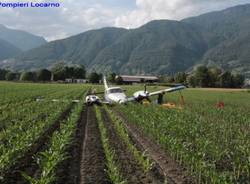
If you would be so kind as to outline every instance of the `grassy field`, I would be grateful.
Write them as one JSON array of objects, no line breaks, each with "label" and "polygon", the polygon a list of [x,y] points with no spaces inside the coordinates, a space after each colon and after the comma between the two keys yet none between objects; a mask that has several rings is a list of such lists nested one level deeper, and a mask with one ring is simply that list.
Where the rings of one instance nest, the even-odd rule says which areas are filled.
[{"label": "grassy field", "polygon": [[[84,105],[84,97],[88,89],[95,88],[99,91],[103,90],[103,86],[81,85],[13,83],[0,82],[0,183],[17,183],[17,181],[28,181],[32,183],[49,183],[75,180],[81,183],[90,178],[97,182],[94,178],[99,178],[99,182],[103,180],[117,181],[136,182],[128,172],[123,174],[123,170],[134,168],[134,174],[144,178],[143,182],[158,181],[150,171],[151,162],[158,162],[145,157],[144,151],[139,149],[133,141],[129,140],[128,132],[122,121],[115,119],[119,117],[117,111],[126,117],[126,121],[137,127],[147,137],[156,143],[181,166],[185,168],[189,176],[193,178],[193,183],[249,183],[250,177],[250,92],[238,90],[187,89],[180,93],[173,93],[165,95],[165,101],[174,103],[178,106],[180,102],[180,95],[184,96],[185,104],[182,108],[167,109],[153,103],[149,105],[129,104],[125,106],[118,105],[113,107],[89,109]],[[129,96],[135,91],[142,90],[143,86],[123,86]],[[163,87],[150,86],[148,92],[165,88]],[[125,144],[121,147],[117,147],[114,138]],[[81,99],[80,103],[76,104],[71,103],[75,99]],[[122,168],[135,162],[139,163],[127,168]],[[59,99],[59,102],[51,102],[52,99]],[[218,105],[219,102],[224,104],[219,109]],[[98,174],[97,170],[103,167],[102,171]],[[36,98],[44,99],[37,103]],[[95,164],[90,163],[91,159],[95,160]],[[70,171],[64,168],[75,168]],[[100,145],[100,147],[92,147],[92,145]],[[128,164],[126,160],[131,160]]]},{"label": "grassy field", "polygon": [[[82,99],[88,88],[77,85],[66,85],[44,84],[34,84],[10,83],[2,82],[0,85],[0,157],[0,182],[6,182],[8,175],[14,174],[15,168],[24,167],[32,160],[26,159],[34,156],[33,154],[40,151],[40,147],[44,145],[47,140],[46,136],[53,133],[55,134],[56,132],[58,121],[68,121],[63,119],[67,117],[67,109],[71,110],[71,99]],[[62,101],[56,102],[51,102],[52,99],[59,99]],[[44,100],[37,102],[35,98],[40,98]],[[57,158],[61,158],[59,154]]]},{"label": "grassy field", "polygon": [[[118,107],[124,112],[130,121],[136,123],[145,133],[154,139],[181,164],[188,168],[189,172],[196,177],[199,183],[247,183],[250,179],[249,177],[250,173],[250,151],[249,147],[250,143],[250,93],[245,90],[233,90],[187,89],[180,94],[176,93],[166,95],[165,100],[169,102],[173,102],[178,105],[180,101],[180,95],[184,95],[185,103],[183,110],[175,109],[167,109],[154,105],[145,106],[131,105]],[[223,103],[223,107],[218,108],[219,102]],[[132,88],[128,88],[128,91],[132,91]],[[153,90],[154,87],[148,90]]]}]

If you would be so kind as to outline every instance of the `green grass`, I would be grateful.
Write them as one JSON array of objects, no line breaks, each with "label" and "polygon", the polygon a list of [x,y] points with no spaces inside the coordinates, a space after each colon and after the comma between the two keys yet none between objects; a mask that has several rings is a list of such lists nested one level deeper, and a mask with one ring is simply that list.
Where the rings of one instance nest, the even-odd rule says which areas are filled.
[{"label": "green grass", "polygon": [[60,130],[54,132],[50,141],[49,147],[46,151],[38,153],[36,159],[38,164],[41,171],[41,175],[37,178],[33,178],[24,173],[23,174],[24,177],[32,184],[48,184],[55,183],[57,179],[56,176],[56,172],[59,165],[61,163],[68,157],[68,153],[66,151],[70,144],[72,144],[73,138],[73,136],[76,130],[78,120],[79,120],[82,109],[83,111],[83,106],[82,104],[78,104],[78,106],[73,109],[70,114],[69,118],[63,121],[60,126]]},{"label": "green grass", "polygon": [[113,123],[116,130],[116,131],[126,145],[129,150],[134,156],[134,157],[138,162],[142,168],[145,173],[147,173],[152,167],[154,163],[150,161],[150,160],[147,155],[146,152],[140,152],[132,142],[125,127],[124,128],[124,123],[122,119],[114,114],[114,112],[113,112],[107,108],[105,109],[108,111]]},{"label": "green grass", "polygon": [[[130,121],[136,123],[148,135],[154,139],[160,144],[181,164],[188,168],[190,174],[194,175],[198,182],[209,183],[246,183],[250,178],[250,161],[249,159],[250,151],[249,147],[250,143],[250,95],[246,92],[229,92],[207,91],[196,89],[189,89],[182,92],[186,100],[186,104],[184,110],[170,109],[164,109],[156,105],[144,106],[130,104],[126,106],[119,106],[119,109],[124,112]],[[168,101],[178,102],[179,94],[175,93],[165,96]],[[216,102],[222,101],[226,104],[223,109],[216,108]],[[133,91],[133,87],[129,87],[127,91]]]},{"label": "green grass", "polygon": [[[181,164],[187,168],[190,173],[196,178],[197,182],[204,183],[247,183],[250,179],[250,151],[249,147],[250,143],[250,95],[249,91],[217,91],[194,89],[189,89],[182,91],[185,101],[185,105],[183,110],[173,109],[164,109],[153,103],[148,106],[144,106],[132,103],[126,106],[117,106],[128,118],[132,122],[142,129],[144,133],[160,144]],[[103,86],[99,85],[92,86],[88,85],[40,84],[16,83],[0,82],[0,182],[3,178],[3,174],[21,158],[40,136],[58,117],[68,106],[71,100],[79,98],[90,87],[95,88],[99,91],[104,91]],[[123,182],[119,172],[119,163],[114,162],[115,153],[110,148],[107,137],[108,137],[105,127],[99,124],[108,162],[109,174],[113,181]],[[142,85],[135,86],[122,86],[122,88],[127,90],[128,97],[138,90],[144,90]],[[175,102],[178,106],[180,93],[172,93],[165,96],[165,100],[169,102]],[[164,87],[150,86],[147,91],[153,91],[165,88]],[[226,106],[220,110],[215,106],[219,102],[223,102]],[[39,96],[44,97],[45,101],[36,102],[35,98]],[[51,103],[51,99],[61,99],[65,102]],[[100,112],[96,112],[100,122]]]},{"label": "green grass", "polygon": [[[89,86],[75,85],[42,84],[14,83],[0,82],[0,104],[0,170],[0,181],[4,179],[5,173],[14,165],[18,163],[18,160],[25,156],[25,155],[32,147],[45,131],[55,122],[71,103],[71,100],[76,99],[83,98],[83,95],[87,90]],[[44,97],[44,101],[36,102],[34,98],[38,96]],[[51,99],[60,99],[60,102],[51,102]]]},{"label": "green grass", "polygon": [[112,183],[117,184],[127,184],[127,182],[123,177],[121,174],[120,167],[119,163],[117,161],[116,163],[117,157],[115,150],[112,149],[110,145],[110,139],[109,141],[107,130],[105,126],[102,118],[100,109],[97,106],[95,109],[98,122],[99,129],[101,134],[101,140],[103,145],[104,151],[106,158],[107,171],[106,171]]}]

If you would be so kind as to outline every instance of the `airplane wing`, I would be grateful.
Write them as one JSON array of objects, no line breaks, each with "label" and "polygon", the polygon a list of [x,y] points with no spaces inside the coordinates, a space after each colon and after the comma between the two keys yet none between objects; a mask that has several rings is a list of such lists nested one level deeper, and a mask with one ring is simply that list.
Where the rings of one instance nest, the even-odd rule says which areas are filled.
[{"label": "airplane wing", "polygon": [[40,98],[36,98],[35,101],[38,102],[48,101],[53,102],[70,102],[71,101],[73,103],[77,103],[81,102],[81,100],[73,99],[74,100],[62,99],[48,99]]},{"label": "airplane wing", "polygon": [[149,92],[149,96],[153,96],[161,94],[169,93],[182,90],[186,88],[185,86],[177,86],[179,87],[175,87],[162,90],[150,93]]},{"label": "airplane wing", "polygon": [[126,99],[126,102],[131,102],[136,100],[136,98],[134,97],[130,97]]}]

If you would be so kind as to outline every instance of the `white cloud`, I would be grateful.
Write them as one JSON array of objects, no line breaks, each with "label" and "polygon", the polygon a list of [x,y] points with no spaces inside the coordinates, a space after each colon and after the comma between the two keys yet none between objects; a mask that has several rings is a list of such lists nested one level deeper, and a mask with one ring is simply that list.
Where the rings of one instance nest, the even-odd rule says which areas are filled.
[{"label": "white cloud", "polygon": [[207,1],[203,0],[136,0],[137,9],[129,11],[122,15],[116,18],[115,25],[119,27],[133,28],[138,27],[152,20],[159,19],[167,19],[180,20],[187,17],[197,15],[211,11],[224,9],[225,8],[239,4],[250,3],[250,0],[211,0]]},{"label": "white cloud", "polygon": [[[114,25],[115,21],[115,17],[117,17],[121,11],[117,9],[113,9],[97,3],[89,4],[85,2],[76,0],[75,1],[69,0],[63,0],[61,4],[61,8],[16,8],[14,9],[0,8],[0,23],[12,28],[24,30],[44,37],[49,40],[64,38],[68,36],[83,32],[90,29],[100,28],[106,26],[110,26]],[[45,0],[41,0],[41,1],[49,2]],[[8,0],[3,0],[6,2]]]},{"label": "white cloud", "polygon": [[[132,10],[126,6],[124,0],[52,0],[61,2],[61,8],[18,8],[14,9],[0,8],[0,23],[12,28],[24,30],[44,37],[49,40],[59,39],[89,30],[109,26],[132,28],[140,26],[154,19],[180,19],[214,10],[217,10],[243,3],[250,3],[250,0],[135,0],[137,6]],[[15,1],[17,0],[1,0],[1,2],[6,2]],[[125,7],[117,6],[118,2],[122,3]],[[49,2],[49,0],[35,0],[38,1]],[[34,1],[34,0],[18,0],[21,1]],[[132,4],[131,0],[125,2],[128,2]],[[115,6],[110,5],[115,3]]]}]

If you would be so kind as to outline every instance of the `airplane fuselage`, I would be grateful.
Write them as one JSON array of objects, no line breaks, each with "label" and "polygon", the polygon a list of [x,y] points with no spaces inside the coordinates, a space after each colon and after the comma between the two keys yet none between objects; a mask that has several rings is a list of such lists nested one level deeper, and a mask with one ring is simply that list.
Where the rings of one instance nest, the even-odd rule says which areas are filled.
[{"label": "airplane fuselage", "polygon": [[105,89],[105,92],[104,97],[106,101],[112,104],[113,103],[117,103],[122,104],[126,103],[127,99],[127,97],[124,92],[120,87],[112,87]]}]

